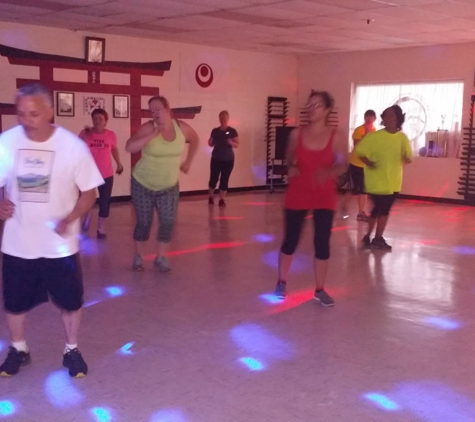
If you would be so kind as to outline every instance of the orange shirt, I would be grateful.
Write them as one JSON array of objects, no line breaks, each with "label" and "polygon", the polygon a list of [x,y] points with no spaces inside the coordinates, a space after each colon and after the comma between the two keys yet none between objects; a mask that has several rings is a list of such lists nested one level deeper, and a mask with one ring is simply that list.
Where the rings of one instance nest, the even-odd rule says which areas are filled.
[{"label": "orange shirt", "polygon": [[[352,137],[353,141],[360,141],[365,137],[367,133],[372,132],[376,130],[373,125],[368,131],[365,126],[366,125],[361,125],[354,130]],[[354,147],[350,157],[349,163],[352,165],[363,168],[365,165],[361,159],[357,156],[355,152],[355,148]]]}]

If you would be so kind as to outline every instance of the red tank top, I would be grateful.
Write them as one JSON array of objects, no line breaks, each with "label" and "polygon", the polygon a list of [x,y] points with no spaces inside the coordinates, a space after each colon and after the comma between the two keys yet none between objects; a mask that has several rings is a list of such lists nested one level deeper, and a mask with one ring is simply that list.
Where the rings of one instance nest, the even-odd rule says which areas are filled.
[{"label": "red tank top", "polygon": [[298,141],[295,152],[296,161],[300,174],[297,176],[289,179],[288,185],[285,197],[285,208],[289,209],[300,210],[326,209],[333,210],[337,210],[337,187],[335,181],[331,178],[319,184],[316,179],[316,175],[319,169],[331,168],[334,164],[335,158],[333,148],[333,139],[336,131],[333,131],[327,144],[322,150],[310,150],[303,145],[303,132],[300,128],[298,136]]}]

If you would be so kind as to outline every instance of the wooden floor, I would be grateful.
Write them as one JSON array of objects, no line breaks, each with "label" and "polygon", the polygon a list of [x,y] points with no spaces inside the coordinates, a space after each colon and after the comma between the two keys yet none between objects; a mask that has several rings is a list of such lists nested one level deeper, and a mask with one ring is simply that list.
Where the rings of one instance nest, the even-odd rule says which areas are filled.
[{"label": "wooden floor", "polygon": [[[311,220],[306,228],[288,281],[289,297],[285,302],[276,301],[271,294],[275,286],[277,256],[282,234],[281,194],[256,193],[229,195],[227,209],[209,208],[205,197],[182,198],[170,260],[174,273],[164,276],[153,269],[154,246],[151,240],[144,273],[132,273],[134,219],[130,204],[113,205],[106,242],[91,237],[82,239],[82,256],[87,300],[79,346],[91,370],[85,379],[70,379],[60,363],[64,340],[58,311],[50,303],[31,312],[27,338],[34,363],[12,378],[0,379],[0,419],[14,421],[266,422],[415,421],[442,422],[475,421],[475,283],[475,208],[408,201],[397,202],[387,230],[387,241],[393,245],[394,252],[364,251],[358,246],[366,225],[356,221],[354,213],[346,220],[335,218],[328,289],[337,302],[335,308],[324,308],[312,299],[313,288]],[[2,315],[0,327],[0,349],[2,360],[8,346],[8,335]],[[90,233],[95,234],[95,218]]]}]

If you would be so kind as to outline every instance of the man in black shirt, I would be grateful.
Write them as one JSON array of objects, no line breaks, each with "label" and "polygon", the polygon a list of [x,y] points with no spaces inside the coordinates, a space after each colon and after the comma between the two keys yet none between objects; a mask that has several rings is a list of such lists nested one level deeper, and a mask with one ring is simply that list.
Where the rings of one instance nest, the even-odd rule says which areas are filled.
[{"label": "man in black shirt", "polygon": [[220,182],[219,187],[220,195],[219,206],[223,207],[227,206],[224,200],[228,188],[228,184],[230,175],[234,166],[234,153],[233,149],[239,147],[239,140],[237,131],[228,125],[229,117],[228,111],[221,111],[219,115],[220,126],[212,130],[211,135],[208,141],[209,146],[213,147],[209,185],[209,204],[214,205],[214,193],[219,178]]}]

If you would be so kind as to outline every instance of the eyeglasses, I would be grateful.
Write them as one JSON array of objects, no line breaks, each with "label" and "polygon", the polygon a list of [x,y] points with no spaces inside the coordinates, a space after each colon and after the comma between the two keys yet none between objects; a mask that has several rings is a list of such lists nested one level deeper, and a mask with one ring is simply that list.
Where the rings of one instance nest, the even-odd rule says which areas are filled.
[{"label": "eyeglasses", "polygon": [[312,104],[307,104],[306,107],[308,109],[314,109],[319,108],[324,106],[324,104],[322,103],[314,103]]}]

